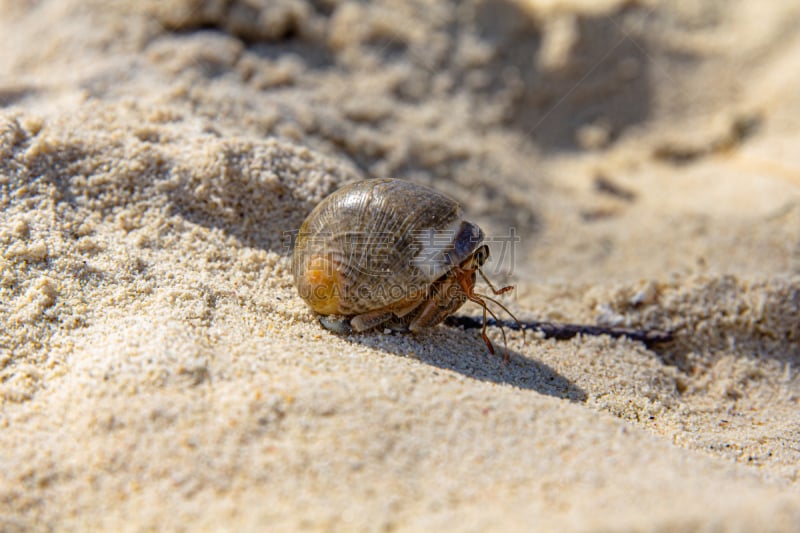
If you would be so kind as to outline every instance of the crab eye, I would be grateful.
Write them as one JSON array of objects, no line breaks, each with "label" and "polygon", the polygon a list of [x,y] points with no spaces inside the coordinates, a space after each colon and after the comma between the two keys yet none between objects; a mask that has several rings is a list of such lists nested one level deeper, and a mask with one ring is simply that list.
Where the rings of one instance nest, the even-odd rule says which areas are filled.
[{"label": "crab eye", "polygon": [[487,245],[482,245],[475,253],[475,258],[476,262],[479,266],[483,266],[488,259],[489,255],[489,250]]}]

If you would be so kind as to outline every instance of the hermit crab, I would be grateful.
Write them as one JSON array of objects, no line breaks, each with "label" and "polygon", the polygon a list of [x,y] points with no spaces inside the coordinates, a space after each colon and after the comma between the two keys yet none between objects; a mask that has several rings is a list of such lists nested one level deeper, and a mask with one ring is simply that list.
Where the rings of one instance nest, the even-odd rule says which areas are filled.
[{"label": "hermit crab", "polygon": [[476,274],[480,274],[495,296],[511,290],[511,285],[496,290],[480,270],[490,255],[481,228],[463,218],[461,207],[457,202],[432,188],[397,179],[373,179],[350,183],[324,199],[308,216],[302,225],[295,241],[292,266],[295,285],[301,297],[320,317],[321,324],[328,329],[340,333],[361,332],[376,328],[416,332],[439,324],[469,300],[483,307],[482,337],[491,354],[495,351],[486,333],[486,314],[497,317],[487,306],[487,301],[495,303],[511,315],[508,309],[491,297],[475,292]]}]

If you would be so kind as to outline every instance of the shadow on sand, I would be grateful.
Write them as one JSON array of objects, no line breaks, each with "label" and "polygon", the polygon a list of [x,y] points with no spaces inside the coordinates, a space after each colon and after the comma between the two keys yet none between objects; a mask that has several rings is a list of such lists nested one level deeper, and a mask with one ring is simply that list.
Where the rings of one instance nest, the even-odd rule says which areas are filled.
[{"label": "shadow on sand", "polygon": [[[508,350],[509,359],[507,363],[503,362],[501,345],[494,356],[489,353],[479,333],[446,326],[440,326],[418,335],[399,333],[385,334],[374,332],[346,335],[348,340],[390,354],[417,359],[433,367],[460,373],[468,378],[516,387],[575,402],[584,402],[587,397],[586,392],[546,364],[532,359],[514,350]],[[465,337],[471,340],[465,343]]]}]

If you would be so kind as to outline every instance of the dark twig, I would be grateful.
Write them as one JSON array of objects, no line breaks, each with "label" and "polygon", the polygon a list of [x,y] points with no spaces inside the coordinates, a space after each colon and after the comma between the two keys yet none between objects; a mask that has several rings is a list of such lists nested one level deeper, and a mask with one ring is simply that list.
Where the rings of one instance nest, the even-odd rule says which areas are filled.
[{"label": "dark twig", "polygon": [[[559,323],[539,321],[521,321],[522,327],[526,330],[533,330],[540,331],[547,338],[554,338],[560,340],[570,339],[578,335],[590,335],[594,336],[607,335],[615,338],[624,337],[641,342],[650,347],[656,344],[672,341],[672,333],[659,330],[640,330],[629,328],[595,326],[589,325]],[[462,327],[466,329],[474,329],[481,328],[484,322],[479,318],[464,316],[450,316],[445,320],[445,324],[452,327]],[[513,321],[488,319],[487,325],[495,327],[499,326],[515,330],[520,330],[520,325]]]}]

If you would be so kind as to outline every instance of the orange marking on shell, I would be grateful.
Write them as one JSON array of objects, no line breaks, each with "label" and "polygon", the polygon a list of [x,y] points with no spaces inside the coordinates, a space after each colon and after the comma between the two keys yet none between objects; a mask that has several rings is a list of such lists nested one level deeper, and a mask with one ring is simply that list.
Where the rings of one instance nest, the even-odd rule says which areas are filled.
[{"label": "orange marking on shell", "polygon": [[341,276],[328,256],[313,255],[307,259],[307,264],[304,274],[306,290],[308,291],[307,301],[314,311],[324,315],[340,313]]}]

